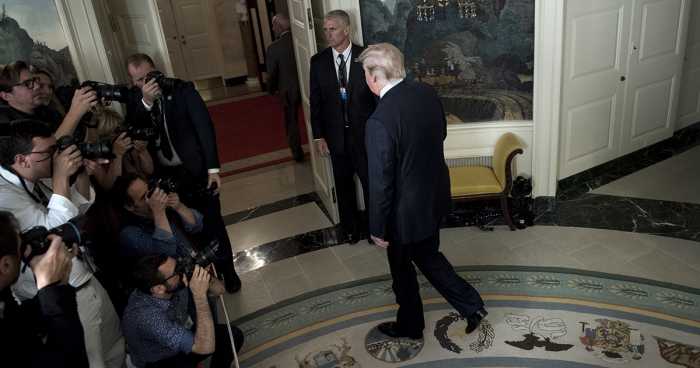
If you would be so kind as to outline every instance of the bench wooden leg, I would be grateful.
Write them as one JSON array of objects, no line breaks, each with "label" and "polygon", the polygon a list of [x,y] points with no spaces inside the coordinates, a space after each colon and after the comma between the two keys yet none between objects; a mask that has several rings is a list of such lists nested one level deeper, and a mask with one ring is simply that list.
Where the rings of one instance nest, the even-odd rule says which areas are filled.
[{"label": "bench wooden leg", "polygon": [[517,230],[516,229],[516,227],[513,222],[511,214],[507,196],[503,196],[502,198],[501,196],[501,205],[504,218],[511,231]]}]

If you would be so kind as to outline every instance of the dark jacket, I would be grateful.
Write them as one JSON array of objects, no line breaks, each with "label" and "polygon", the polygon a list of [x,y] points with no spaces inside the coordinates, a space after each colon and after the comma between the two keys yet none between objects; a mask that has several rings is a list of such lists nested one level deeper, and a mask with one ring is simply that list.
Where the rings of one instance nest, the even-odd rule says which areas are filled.
[{"label": "dark jacket", "polygon": [[[345,126],[342,115],[339,85],[331,48],[329,47],[313,56],[310,62],[310,99],[311,121],[314,139],[324,138],[332,154],[341,154],[346,153],[344,141],[345,131]],[[376,99],[367,85],[361,63],[355,61],[362,52],[363,48],[353,44],[351,53],[350,76],[348,83],[348,107],[351,130],[355,142],[359,145],[363,145],[367,118],[372,114],[376,106]]]},{"label": "dark jacket", "polygon": [[63,119],[62,115],[53,109],[48,107],[41,107],[37,108],[34,114],[27,114],[12,107],[3,101],[0,101],[0,136],[5,136],[10,134],[9,130],[9,126],[12,121],[23,119],[32,119],[42,121],[50,125],[52,131],[55,131],[61,123]]},{"label": "dark jacket", "polygon": [[[172,92],[163,96],[162,100],[164,105],[165,117],[169,135],[175,150],[182,161],[184,166],[193,176],[206,176],[208,168],[220,168],[214,127],[205,103],[191,82],[181,81]],[[132,124],[147,125],[151,124],[150,112],[147,111],[142,102],[142,94],[140,89],[132,88],[127,105],[126,124]],[[157,165],[158,158],[155,152],[151,152]]]},{"label": "dark jacket", "polygon": [[8,288],[0,293],[0,302],[4,303],[3,312],[0,316],[0,349],[3,353],[1,359],[4,367],[88,367],[83,329],[78,315],[75,289],[71,286],[54,284],[42,288],[32,300],[24,302],[21,307],[17,305]]},{"label": "dark jacket", "polygon": [[369,203],[370,233],[394,243],[405,244],[421,241],[435,234],[442,218],[446,215],[451,203],[449,173],[444,159],[443,142],[446,136],[446,121],[442,105],[436,92],[430,87],[422,83],[403,81],[388,91],[380,101],[377,108],[368,121],[366,139],[369,173]]},{"label": "dark jacket", "polygon": [[267,56],[268,87],[271,94],[279,91],[280,98],[285,106],[299,103],[300,99],[300,94],[296,64],[293,47],[291,32],[286,32],[277,40],[268,47]]}]

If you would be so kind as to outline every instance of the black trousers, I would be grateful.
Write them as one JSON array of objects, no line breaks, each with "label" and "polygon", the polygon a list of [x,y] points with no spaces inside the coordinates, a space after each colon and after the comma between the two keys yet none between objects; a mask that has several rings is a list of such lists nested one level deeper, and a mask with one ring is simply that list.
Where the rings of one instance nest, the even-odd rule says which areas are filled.
[{"label": "black trousers", "polygon": [[[233,351],[231,347],[229,335],[225,324],[217,324],[215,327],[215,352],[213,353],[210,368],[229,368],[233,361]],[[146,368],[196,368],[200,362],[211,355],[189,354],[179,354],[173,357],[156,362],[148,364]],[[237,352],[240,350],[244,342],[244,336],[241,330],[231,324],[231,327]]]},{"label": "black trousers", "polygon": [[217,259],[215,263],[218,273],[222,274],[226,277],[236,277],[233,262],[232,246],[221,213],[221,207],[219,194],[213,195],[206,193],[206,188],[208,179],[206,175],[194,175],[190,173],[183,166],[171,167],[159,166],[157,174],[160,177],[172,177],[176,179],[179,186],[178,193],[182,202],[189,207],[197,210],[203,215],[203,229],[197,239],[200,241],[199,247],[206,246],[208,242],[215,239],[219,241],[219,246],[216,252]]},{"label": "black trousers", "polygon": [[284,119],[287,141],[290,149],[295,160],[302,160],[304,156],[303,150],[301,146],[301,142],[298,121],[298,111],[301,101],[299,97],[289,96],[282,98],[282,101],[284,113]]},{"label": "black trousers", "polygon": [[444,298],[464,317],[470,316],[485,305],[477,290],[457,274],[450,263],[439,250],[439,230],[430,237],[417,243],[405,244],[390,243],[387,252],[393,283],[392,287],[399,307],[396,320],[401,331],[410,334],[422,332],[425,326],[422,303],[417,276],[413,265],[415,264],[427,279]]},{"label": "black trousers", "polygon": [[354,175],[357,174],[363,187],[363,194],[365,206],[369,204],[368,191],[368,177],[367,156],[364,144],[355,142],[350,133],[346,128],[345,141],[345,152],[340,154],[331,152],[331,157],[340,217],[340,225],[346,233],[363,233],[367,231],[368,225],[368,219],[365,211],[361,214],[357,205]]}]

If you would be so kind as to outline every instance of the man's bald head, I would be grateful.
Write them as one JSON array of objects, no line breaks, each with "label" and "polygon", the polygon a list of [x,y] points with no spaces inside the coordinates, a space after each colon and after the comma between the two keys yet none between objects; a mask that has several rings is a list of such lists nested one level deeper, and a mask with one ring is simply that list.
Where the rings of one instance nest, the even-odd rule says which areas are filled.
[{"label": "man's bald head", "polygon": [[279,13],[275,15],[272,20],[272,28],[275,35],[279,37],[283,32],[289,31],[290,27],[290,22],[288,17],[284,14]]}]

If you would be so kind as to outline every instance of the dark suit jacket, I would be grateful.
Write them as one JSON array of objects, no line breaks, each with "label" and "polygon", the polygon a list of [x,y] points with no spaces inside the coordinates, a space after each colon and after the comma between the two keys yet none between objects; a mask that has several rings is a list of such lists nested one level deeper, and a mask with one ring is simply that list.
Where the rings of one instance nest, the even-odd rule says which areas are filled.
[{"label": "dark suit jacket", "polygon": [[280,98],[285,106],[295,104],[300,101],[300,95],[297,70],[293,47],[291,32],[286,32],[277,40],[268,47],[267,54],[267,61],[268,83],[270,94],[279,91]]},{"label": "dark suit jacket", "polygon": [[441,220],[447,213],[451,202],[449,172],[444,159],[443,142],[446,136],[446,121],[442,105],[436,92],[430,87],[422,83],[403,81],[388,91],[380,101],[376,110],[367,123],[366,141],[369,171],[369,202],[370,234],[400,244],[415,243],[435,234]]},{"label": "dark suit jacket", "polygon": [[[311,121],[314,138],[324,138],[332,154],[352,153],[346,151],[344,141],[345,129],[342,114],[338,80],[333,57],[332,49],[329,47],[313,56],[310,63],[310,99]],[[367,85],[361,63],[354,61],[362,53],[363,48],[353,44],[351,53],[350,76],[348,83],[348,105],[351,130],[356,143],[363,146],[366,120],[376,108],[376,99]]]},{"label": "dark suit jacket", "polygon": [[[220,168],[214,127],[206,106],[204,102],[192,83],[183,81],[168,95],[164,95],[163,102],[168,132],[173,145],[184,166],[192,175],[201,176],[206,176],[208,168]],[[145,108],[142,102],[142,94],[140,89],[132,88],[127,105],[126,124],[151,124],[150,114]],[[155,152],[151,152],[157,164],[158,160]]]}]

